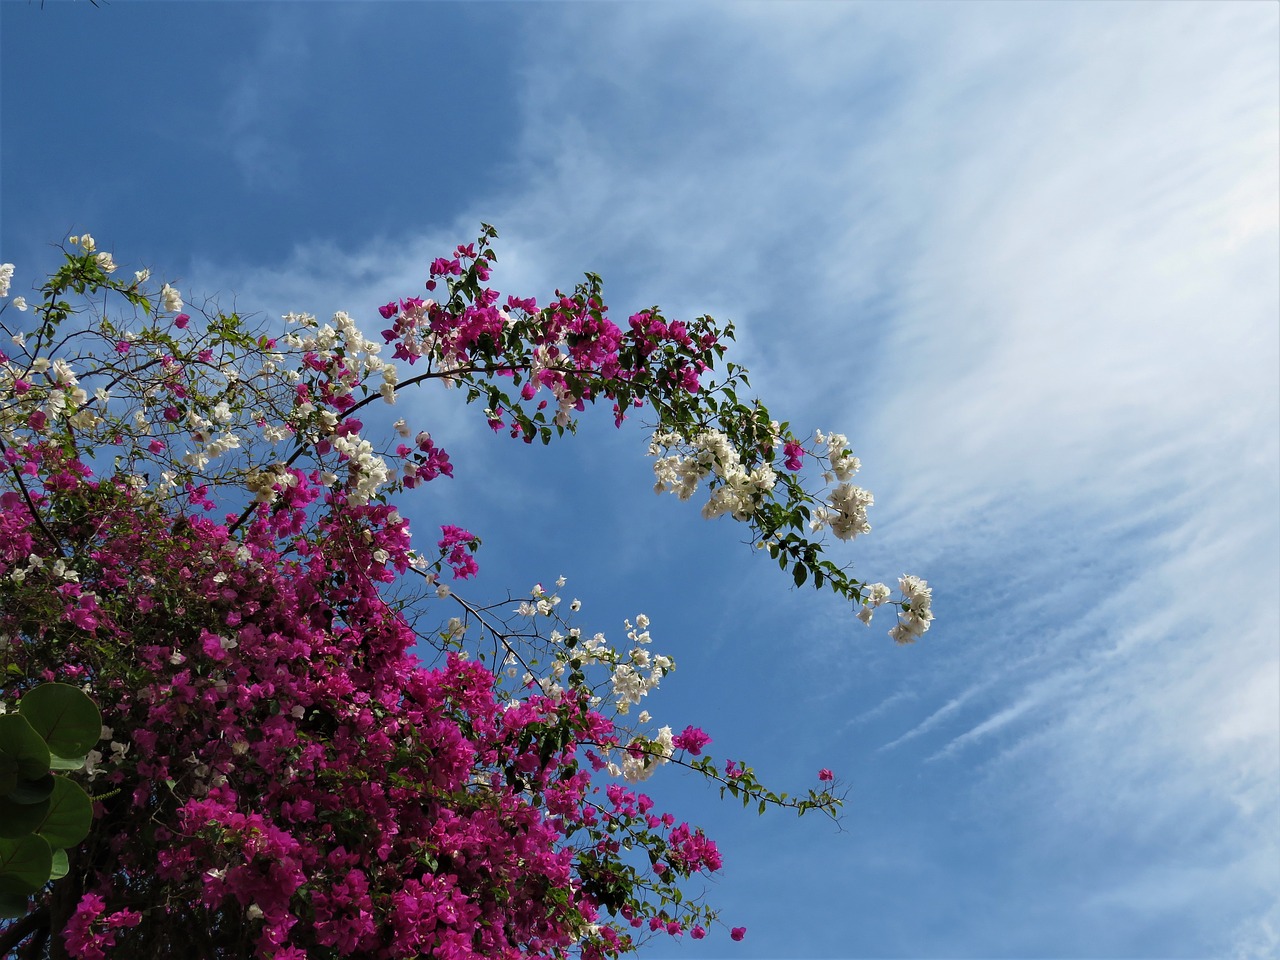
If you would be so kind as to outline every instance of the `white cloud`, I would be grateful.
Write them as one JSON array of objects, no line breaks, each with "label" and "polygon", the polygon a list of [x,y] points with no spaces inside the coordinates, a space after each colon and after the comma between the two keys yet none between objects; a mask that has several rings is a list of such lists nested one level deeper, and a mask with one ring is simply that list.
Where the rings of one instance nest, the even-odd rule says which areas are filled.
[{"label": "white cloud", "polygon": [[880,751],[887,751],[916,738],[938,726],[941,722],[948,719],[976,696],[990,687],[990,683],[981,683],[967,688],[960,694],[952,698],[931,713],[927,717],[893,740],[880,747]]},{"label": "white cloud", "polygon": [[242,177],[252,186],[278,187],[295,175],[300,158],[290,147],[280,125],[288,105],[295,104],[304,93],[301,69],[308,52],[304,36],[281,10],[269,10],[261,30],[252,38],[243,54],[224,67],[229,90],[222,108],[220,147],[228,152]]},{"label": "white cloud", "polygon": [[[1274,589],[1239,591],[1251,579],[1274,584],[1277,462],[1277,122],[1274,55],[1265,32],[1247,42],[1248,11],[1202,8],[1171,13],[1073,31],[1044,54],[1045,70],[1007,76],[978,102],[961,93],[918,106],[926,114],[911,126],[936,130],[929,143],[948,155],[927,198],[940,204],[910,270],[913,292],[898,315],[885,360],[912,372],[880,397],[884,458],[896,465],[898,493],[934,507],[909,515],[912,536],[946,536],[976,511],[997,515],[1005,527],[1017,513],[1122,523],[1126,513],[1147,513],[1152,530],[1120,540],[1104,529],[1079,531],[1091,551],[1128,549],[1139,568],[1123,581],[1090,585],[1115,620],[1102,636],[1068,651],[1042,623],[1041,664],[1056,689],[1012,690],[987,719],[951,742],[944,754],[1033,717],[1052,728],[1035,736],[1039,767],[1077,780],[1076,802],[1097,805],[1096,782],[1142,769],[1161,789],[1141,792],[1156,808],[1126,811],[1133,817],[1176,816],[1208,794],[1258,812],[1275,810],[1277,798],[1277,615]],[[965,91],[946,59],[933,65],[937,86]],[[1264,820],[1244,815],[1237,827],[1251,842],[1265,842]],[[1074,575],[1046,556],[1037,565],[1044,575]],[[1255,10],[1253,28],[1274,27],[1274,10]]]},{"label": "white cloud", "polygon": [[901,689],[887,696],[875,705],[855,716],[848,721],[848,726],[863,724],[882,717],[892,712],[894,708],[904,703],[915,702],[920,697],[916,691],[908,689]]}]

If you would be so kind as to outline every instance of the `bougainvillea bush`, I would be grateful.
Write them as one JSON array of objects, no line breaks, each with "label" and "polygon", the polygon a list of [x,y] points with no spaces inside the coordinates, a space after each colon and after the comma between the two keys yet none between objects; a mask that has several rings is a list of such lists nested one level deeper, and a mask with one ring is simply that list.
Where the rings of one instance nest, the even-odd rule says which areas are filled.
[{"label": "bougainvillea bush", "polygon": [[[662,725],[640,706],[674,662],[651,648],[648,619],[639,613],[613,638],[576,626],[577,602],[561,603],[560,583],[487,604],[458,590],[476,571],[478,536],[439,517],[438,532],[411,531],[395,502],[454,475],[455,465],[426,428],[393,416],[404,390],[458,389],[495,431],[525,442],[551,443],[591,408],[649,423],[656,490],[702,501],[702,516],[738,520],[788,575],[843,596],[864,622],[883,604],[893,606],[892,638],[907,643],[928,629],[929,587],[912,576],[890,588],[854,580],[824,553],[824,542],[866,533],[871,494],[850,482],[860,465],[839,433],[796,434],[758,402],[738,399],[747,374],[724,357],[734,331],[705,317],[681,323],[652,308],[610,321],[597,276],[544,300],[499,293],[491,284],[494,231],[486,226],[479,240],[423,267],[425,285],[354,318],[295,315],[255,325],[235,313],[190,309],[176,288],[123,268],[88,235],[70,237],[60,269],[26,296],[10,296],[15,267],[0,266],[0,467],[0,701],[14,714],[28,692],[52,683],[82,689],[102,712],[101,738],[76,769],[60,772],[94,802],[88,836],[33,875],[24,855],[48,845],[39,815],[0,827],[0,954],[21,956],[334,958],[618,956],[654,935],[743,938],[702,896],[702,880],[722,866],[715,840],[646,797],[643,781],[682,766],[747,805],[836,814],[840,804],[829,769],[795,795],[768,790],[743,761],[711,758],[708,734],[693,724]],[[0,786],[10,761],[0,743]]]}]

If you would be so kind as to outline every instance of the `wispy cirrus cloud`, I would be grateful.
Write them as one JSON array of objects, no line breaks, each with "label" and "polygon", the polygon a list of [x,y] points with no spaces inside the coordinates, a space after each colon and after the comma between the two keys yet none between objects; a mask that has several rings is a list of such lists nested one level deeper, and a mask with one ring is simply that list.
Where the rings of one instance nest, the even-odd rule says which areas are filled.
[{"label": "wispy cirrus cloud", "polygon": [[308,46],[303,32],[299,31],[281,9],[263,8],[261,28],[250,36],[244,48],[223,68],[227,75],[228,89],[221,109],[219,146],[227,152],[244,181],[252,188],[279,188],[297,176],[301,157],[291,148],[285,128],[285,117],[305,94],[306,86],[302,70],[308,54]]}]

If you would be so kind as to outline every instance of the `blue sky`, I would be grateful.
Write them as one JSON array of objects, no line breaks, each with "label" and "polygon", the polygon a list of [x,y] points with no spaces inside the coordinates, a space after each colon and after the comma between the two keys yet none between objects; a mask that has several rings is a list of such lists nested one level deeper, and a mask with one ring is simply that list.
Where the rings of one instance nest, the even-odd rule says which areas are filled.
[{"label": "blue sky", "polygon": [[484,535],[482,592],[564,576],[600,629],[646,611],[659,648],[680,661],[651,708],[674,727],[702,722],[722,755],[745,757],[779,786],[807,786],[818,766],[834,767],[851,792],[842,833],[822,821],[742,814],[677,774],[650,781],[659,797],[702,821],[721,842],[727,869],[709,893],[748,939],[652,944],[651,956],[698,958],[1008,957],[1063,958],[1271,957],[1280,953],[1280,13],[1276,4],[360,4],[0,3],[0,259],[16,263],[15,294],[53,262],[49,244],[87,229],[124,264],[261,313],[348,311],[374,325],[376,304],[419,289],[427,261],[491,222],[501,231],[499,288],[541,295],[598,271],[617,313],[660,302],[671,316],[733,318],[759,393],[798,428],[847,432],[876,498],[871,536],[839,551],[868,580],[915,572],[934,584],[936,624],[920,644],[901,649],[831,599],[798,590],[739,542],[740,531],[652,491],[642,431],[598,425],[545,452],[496,438],[435,395],[407,401],[458,463],[458,478],[412,507],[417,529],[457,521]]}]

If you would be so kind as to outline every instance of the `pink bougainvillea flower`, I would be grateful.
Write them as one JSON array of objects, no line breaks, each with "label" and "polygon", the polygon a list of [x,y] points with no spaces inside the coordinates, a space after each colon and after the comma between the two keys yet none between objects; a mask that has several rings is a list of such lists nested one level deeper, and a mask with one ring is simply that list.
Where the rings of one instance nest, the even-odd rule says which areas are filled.
[{"label": "pink bougainvillea flower", "polygon": [[695,756],[700,755],[704,746],[711,742],[711,737],[701,730],[690,725],[683,731],[674,737],[672,742],[676,747],[687,750],[691,754]]},{"label": "pink bougainvillea flower", "polygon": [[786,457],[785,464],[786,468],[794,472],[799,471],[803,465],[803,448],[797,443],[793,441],[788,441],[784,446],[784,452]]}]

